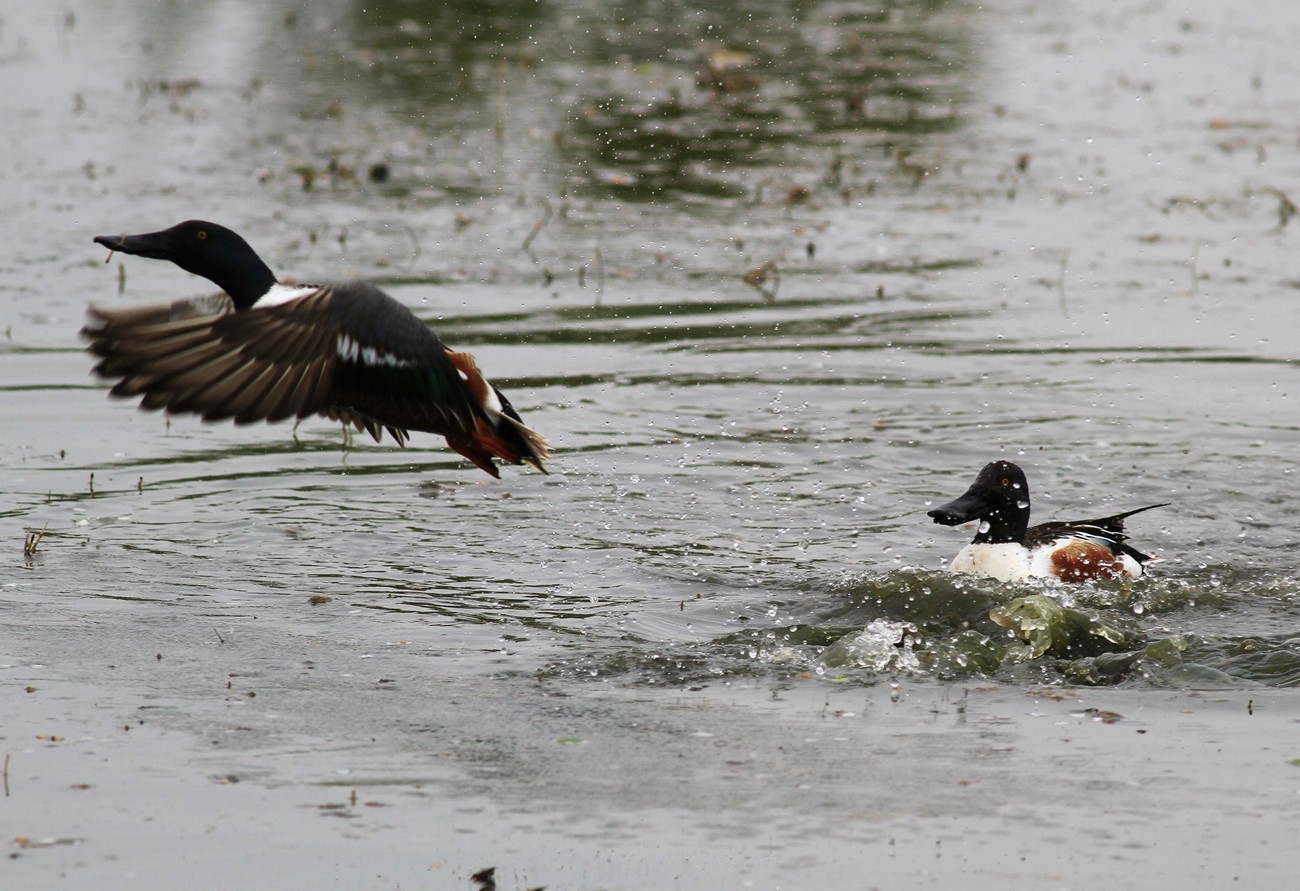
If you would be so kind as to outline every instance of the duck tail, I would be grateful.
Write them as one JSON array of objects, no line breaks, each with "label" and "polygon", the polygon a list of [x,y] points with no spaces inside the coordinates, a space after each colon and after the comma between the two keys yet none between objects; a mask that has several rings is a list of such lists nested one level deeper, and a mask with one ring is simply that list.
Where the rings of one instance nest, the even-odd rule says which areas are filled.
[{"label": "duck tail", "polygon": [[530,464],[543,473],[547,473],[546,462],[552,451],[542,436],[524,424],[518,413],[503,393],[484,378],[470,353],[448,351],[448,355],[464,380],[475,408],[474,429],[446,436],[449,446],[488,473],[499,478],[499,473],[491,459],[496,458],[511,464]]},{"label": "duck tail", "polygon": [[530,464],[543,473],[548,473],[545,463],[550,454],[550,448],[543,437],[517,420],[502,414],[495,425],[486,417],[478,418],[477,429],[469,436],[446,435],[446,439],[450,447],[493,476],[499,478],[500,474],[492,459],[496,458],[511,464]]}]

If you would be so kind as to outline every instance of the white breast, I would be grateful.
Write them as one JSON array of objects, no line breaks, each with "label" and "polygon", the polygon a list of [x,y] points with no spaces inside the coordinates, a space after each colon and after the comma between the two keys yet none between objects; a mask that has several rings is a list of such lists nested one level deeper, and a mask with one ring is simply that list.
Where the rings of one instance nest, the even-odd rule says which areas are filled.
[{"label": "white breast", "polygon": [[1024,580],[1035,576],[1031,566],[1028,552],[1024,546],[1017,543],[987,544],[972,544],[967,545],[954,557],[949,566],[949,571],[954,573],[984,575],[998,580],[1011,582]]},{"label": "white breast", "polygon": [[[1053,551],[1070,543],[1070,538],[1063,538],[1046,547],[1035,548],[1032,553],[1019,544],[970,544],[963,548],[949,564],[950,572],[981,575],[1008,582],[1015,582],[1033,578],[1046,579],[1057,579],[1053,569]],[[1118,558],[1125,573],[1134,578],[1143,576],[1143,566],[1127,554],[1121,554]]]}]

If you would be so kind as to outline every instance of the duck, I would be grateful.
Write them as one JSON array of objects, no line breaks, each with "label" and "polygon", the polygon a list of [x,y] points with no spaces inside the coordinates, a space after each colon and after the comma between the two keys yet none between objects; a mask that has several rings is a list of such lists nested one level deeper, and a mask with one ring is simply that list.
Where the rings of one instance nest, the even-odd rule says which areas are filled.
[{"label": "duck", "polygon": [[1142,577],[1147,564],[1156,560],[1128,544],[1123,522],[1130,517],[1168,504],[1154,504],[1102,518],[1069,522],[1051,522],[1029,527],[1030,501],[1028,482],[1023,470],[1011,461],[1000,460],[986,464],[963,496],[927,512],[936,524],[955,526],[976,520],[980,522],[974,540],[955,555],[948,568],[951,573],[980,575],[1009,583],[1041,578],[1073,583]]},{"label": "duck", "polygon": [[113,252],[167,261],[220,287],[221,293],[124,310],[90,307],[82,335],[97,362],[93,373],[114,383],[109,393],[118,398],[139,398],[141,409],[200,415],[205,421],[233,420],[236,425],[322,415],[370,434],[378,444],[385,431],[402,448],[415,430],[444,436],[450,447],[493,477],[501,476],[494,460],[546,470],[551,448],[543,437],[526,425],[505,395],[485,378],[470,353],[454,351],[405,306],[372,284],[357,280],[319,286],[279,279],[240,234],[204,220],[189,220],[160,231],[136,235],[95,236],[93,240]]}]

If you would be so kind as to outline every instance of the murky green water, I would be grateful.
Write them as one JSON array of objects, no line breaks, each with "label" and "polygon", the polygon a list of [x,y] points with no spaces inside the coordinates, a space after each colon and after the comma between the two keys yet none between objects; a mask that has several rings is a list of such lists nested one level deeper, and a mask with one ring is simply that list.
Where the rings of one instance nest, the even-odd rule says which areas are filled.
[{"label": "murky green water", "polygon": [[[1036,3],[636,4],[541,3],[360,5],[334,0],[310,4],[132,4],[7,12],[0,33],[7,166],[0,181],[6,248],[0,258],[0,446],[8,552],[2,599],[26,620],[14,658],[38,652],[107,663],[118,648],[192,650],[253,624],[271,639],[314,629],[344,649],[388,640],[455,660],[458,674],[669,686],[755,678],[1117,684],[1139,689],[1300,685],[1300,551],[1290,498],[1300,438],[1295,352],[1300,316],[1288,195],[1298,197],[1296,18],[1283,3],[1240,21],[1206,3],[1184,16],[1134,7],[1077,10]],[[88,302],[121,306],[204,292],[206,284],[168,265],[114,255],[107,266],[91,235],[157,229],[193,216],[215,219],[243,233],[280,274],[312,280],[358,275],[380,283],[478,361],[557,450],[552,476],[509,470],[495,483],[425,435],[404,451],[345,440],[327,421],[246,429],[150,415],[106,399],[75,336]],[[1038,520],[1078,518],[1168,500],[1130,523],[1136,545],[1162,559],[1141,582],[1048,594],[1136,632],[1135,659],[1098,665],[1086,654],[1007,659],[1008,632],[989,620],[990,608],[1025,593],[941,572],[970,533],[930,525],[925,510],[960,493],[981,465],[1000,456],[1026,467]],[[212,670],[273,673],[284,653],[253,650]],[[22,557],[23,530],[44,528],[35,556]]]}]

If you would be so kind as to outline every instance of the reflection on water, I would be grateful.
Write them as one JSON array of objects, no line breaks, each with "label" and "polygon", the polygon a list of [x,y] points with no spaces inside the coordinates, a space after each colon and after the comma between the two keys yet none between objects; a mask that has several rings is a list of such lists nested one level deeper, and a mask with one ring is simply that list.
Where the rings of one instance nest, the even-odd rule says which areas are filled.
[{"label": "reflection on water", "polygon": [[[905,138],[957,127],[956,109],[964,99],[962,74],[971,63],[967,32],[959,19],[941,13],[949,4],[909,9],[832,7],[788,10],[786,16],[727,8],[674,20],[679,27],[661,28],[662,17],[640,16],[607,36],[605,51],[612,77],[593,85],[599,92],[581,96],[572,114],[574,127],[562,142],[567,160],[588,173],[585,185],[631,199],[650,200],[689,195],[767,200],[792,208],[819,201],[850,201],[855,189],[874,189],[875,182],[863,176],[855,155],[871,152],[884,159],[908,143]],[[925,170],[908,165],[900,150],[897,170],[922,177]]]},{"label": "reflection on water", "polygon": [[[1296,445],[1293,345],[1276,335],[1300,324],[1274,207],[1219,216],[1166,213],[1191,177],[1209,193],[1241,195],[1244,173],[1220,162],[1219,129],[1110,119],[1083,85],[1007,72],[986,11],[961,2],[772,4],[572,3],[293,3],[84,12],[57,36],[46,19],[17,18],[0,35],[29,39],[30,55],[3,56],[34,87],[2,101],[27,124],[9,135],[15,166],[0,195],[27,233],[3,264],[4,462],[10,524],[50,529],[35,555],[14,566],[15,586],[75,611],[96,597],[201,616],[256,614],[264,624],[330,621],[389,638],[425,624],[457,639],[468,665],[495,671],[502,650],[524,671],[668,684],[747,674],[817,674],[868,683],[883,674],[1157,685],[1300,684],[1295,536],[1287,496]],[[450,345],[465,346],[559,449],[554,477],[509,471],[500,483],[477,479],[430,437],[404,451],[347,441],[326,423],[240,429],[140,414],[91,387],[75,335],[85,303],[149,302],[200,291],[194,279],[145,261],[103,263],[88,238],[101,230],[149,230],[202,214],[243,230],[284,275],[374,278],[427,319]],[[1176,505],[1144,541],[1165,561],[1132,588],[1002,590],[938,572],[963,540],[934,530],[924,511],[995,455],[1013,456],[1043,482],[1042,519],[1158,500]],[[1113,646],[1026,652],[993,610],[1045,592],[1088,619]],[[1250,131],[1278,151],[1294,137],[1281,122]],[[1148,142],[1163,147],[1159,170],[1131,161]]]},{"label": "reflection on water", "polygon": [[[824,202],[849,202],[856,191],[874,191],[881,175],[914,185],[927,173],[924,160],[911,157],[929,134],[956,130],[975,58],[969,9],[962,3],[804,4],[546,3],[527,2],[487,4],[397,3],[374,7],[354,3],[345,11],[266,15],[265,28],[279,33],[258,58],[269,84],[302,65],[314,83],[272,99],[298,118],[346,117],[400,161],[393,186],[406,196],[472,198],[536,184],[561,197],[651,200],[696,197],[758,200],[789,208]],[[466,139],[465,129],[496,143],[468,170],[457,171],[438,157]],[[420,178],[432,165],[439,173],[434,193]],[[409,137],[394,143],[391,134],[405,131]]]}]

